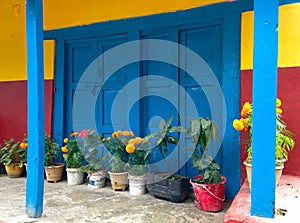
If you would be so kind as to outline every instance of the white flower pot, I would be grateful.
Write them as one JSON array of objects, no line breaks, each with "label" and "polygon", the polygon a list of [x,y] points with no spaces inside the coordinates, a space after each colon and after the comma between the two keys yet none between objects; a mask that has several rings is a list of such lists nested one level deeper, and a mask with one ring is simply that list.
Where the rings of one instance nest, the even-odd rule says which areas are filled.
[{"label": "white flower pot", "polygon": [[66,169],[67,173],[67,181],[68,185],[78,185],[83,184],[84,180],[84,173],[79,169],[81,168],[68,168]]},{"label": "white flower pot", "polygon": [[132,195],[141,195],[146,193],[146,176],[136,176],[130,175],[128,176],[129,182],[129,193]]},{"label": "white flower pot", "polygon": [[93,188],[95,189],[104,187],[105,185],[106,178],[105,175],[93,175],[89,176],[89,182],[88,187]]}]

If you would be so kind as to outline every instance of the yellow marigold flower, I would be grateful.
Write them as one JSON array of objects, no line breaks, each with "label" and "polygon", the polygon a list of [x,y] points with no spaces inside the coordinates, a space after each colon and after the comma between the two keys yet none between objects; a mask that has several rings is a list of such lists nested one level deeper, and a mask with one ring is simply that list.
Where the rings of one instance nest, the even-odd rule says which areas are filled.
[{"label": "yellow marigold flower", "polygon": [[111,140],[111,137],[107,137],[106,140],[109,141]]},{"label": "yellow marigold flower", "polygon": [[24,142],[22,142],[21,144],[20,142],[20,146],[22,149],[26,149],[28,146],[28,144]]},{"label": "yellow marigold flower", "polygon": [[127,137],[128,136],[130,136],[130,132],[128,131],[123,131],[123,135]]},{"label": "yellow marigold flower", "polygon": [[70,134],[70,137],[77,136],[78,134],[78,132],[74,132]]},{"label": "yellow marigold flower", "polygon": [[244,103],[241,113],[241,116],[244,117],[245,117],[252,112],[252,106],[249,102],[245,102],[247,103]]},{"label": "yellow marigold flower", "polygon": [[118,136],[122,136],[123,134],[124,133],[120,130],[117,131]]},{"label": "yellow marigold flower", "polygon": [[134,136],[134,133],[131,131],[129,132],[130,136]]},{"label": "yellow marigold flower", "polygon": [[126,152],[130,154],[134,152],[135,150],[135,145],[130,143],[126,146]]},{"label": "yellow marigold flower", "polygon": [[278,108],[282,105],[282,101],[278,98],[276,100],[276,107]]},{"label": "yellow marigold flower", "polygon": [[277,107],[276,110],[277,115],[278,114],[282,114],[283,110],[282,109]]},{"label": "yellow marigold flower", "polygon": [[242,121],[235,119],[233,122],[233,126],[236,130],[240,131],[244,129],[244,123]]},{"label": "yellow marigold flower", "polygon": [[117,132],[113,132],[112,134],[112,138],[118,138],[118,133]]},{"label": "yellow marigold flower", "polygon": [[135,139],[130,139],[128,142],[128,144],[135,144]]},{"label": "yellow marigold flower", "polygon": [[104,142],[107,140],[104,138],[103,137],[101,141]]},{"label": "yellow marigold flower", "polygon": [[66,138],[62,141],[65,143],[67,143],[69,141],[68,138]]},{"label": "yellow marigold flower", "polygon": [[65,159],[67,155],[65,154],[62,155],[64,159]]},{"label": "yellow marigold flower", "polygon": [[67,146],[63,146],[62,148],[62,152],[67,153],[68,151],[68,150]]}]

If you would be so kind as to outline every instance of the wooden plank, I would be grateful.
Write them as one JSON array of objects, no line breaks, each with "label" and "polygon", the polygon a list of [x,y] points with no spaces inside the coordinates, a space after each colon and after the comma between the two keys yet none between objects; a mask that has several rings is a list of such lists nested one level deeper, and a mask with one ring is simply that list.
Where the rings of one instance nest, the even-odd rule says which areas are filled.
[{"label": "wooden plank", "polygon": [[252,141],[252,170],[251,215],[273,218],[274,216],[273,212],[275,201],[275,163],[276,119],[276,103],[277,81],[277,66],[278,44],[278,10],[279,0],[264,0],[266,1],[254,0],[254,49],[253,88],[253,118]]},{"label": "wooden plank", "polygon": [[42,0],[28,0],[26,3],[26,28],[27,50],[27,62],[28,84],[28,144],[27,159],[28,167],[27,172],[26,195],[26,214],[30,217],[36,218],[41,216],[43,211],[44,179],[44,77],[43,44],[43,21]]}]

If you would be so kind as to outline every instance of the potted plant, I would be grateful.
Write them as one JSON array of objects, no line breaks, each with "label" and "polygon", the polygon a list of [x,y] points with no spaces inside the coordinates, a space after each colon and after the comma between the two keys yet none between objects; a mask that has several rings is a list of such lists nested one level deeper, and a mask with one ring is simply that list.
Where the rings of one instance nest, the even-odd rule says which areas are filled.
[{"label": "potted plant", "polygon": [[133,132],[129,131],[117,131],[112,133],[112,137],[103,138],[103,141],[104,145],[109,152],[110,159],[109,157],[110,169],[109,174],[111,182],[112,188],[114,191],[119,190],[125,191],[127,187],[128,167],[129,167],[128,162],[128,154],[126,151],[126,147],[129,141],[129,140],[134,138],[134,136]]},{"label": "potted plant", "polygon": [[105,186],[106,176],[106,170],[103,164],[105,160],[106,156],[105,156],[99,151],[103,145],[102,138],[103,140],[103,138],[102,134],[97,134],[95,130],[91,129],[88,130],[84,129],[79,134],[79,139],[78,144],[81,151],[84,157],[88,164],[81,166],[82,171],[87,173],[89,182],[88,185],[91,188],[100,188]]},{"label": "potted plant", "polygon": [[[294,134],[288,130],[285,122],[283,121],[282,116],[283,111],[281,107],[282,101],[277,97],[276,104],[276,146],[274,150],[275,154],[276,162],[276,185],[278,185],[281,177],[284,166],[284,162],[288,159],[288,153],[295,147],[295,142],[293,138]],[[236,130],[240,131],[244,131],[248,133],[246,144],[247,157],[244,163],[250,188],[251,190],[251,182],[252,160],[252,104],[248,102],[245,102],[242,109],[241,114],[242,118],[233,120],[233,126]]]},{"label": "potted plant", "polygon": [[84,181],[84,175],[81,169],[81,167],[83,164],[84,158],[79,148],[78,143],[76,136],[78,135],[78,132],[74,132],[70,134],[70,139],[65,137],[64,141],[65,145],[62,148],[63,156],[65,160],[66,165],[67,177],[67,181],[68,185],[78,185],[83,183]]},{"label": "potted plant", "polygon": [[[165,199],[171,202],[181,202],[187,198],[189,194],[189,179],[186,177],[174,174],[169,172],[157,172],[149,174],[147,180],[147,188],[151,194],[156,197]],[[178,138],[173,133],[184,131],[180,126],[176,126],[172,127],[171,125],[172,121],[172,117],[166,122],[162,119],[160,123],[160,131],[157,133],[155,133],[156,139],[155,143],[157,146],[152,149],[157,149],[168,166],[169,166],[166,156],[168,153],[170,144],[177,145],[178,143]]]},{"label": "potted plant", "polygon": [[151,142],[150,144],[149,139],[153,136],[149,135],[144,138],[138,137],[129,140],[128,144],[126,146],[126,151],[129,155],[128,161],[129,165],[129,173],[128,177],[129,183],[129,193],[133,195],[141,195],[146,193],[147,169],[149,169],[149,156],[152,149]]},{"label": "potted plant", "polygon": [[53,162],[56,158],[57,159],[60,149],[59,145],[49,134],[45,132],[44,139],[45,143],[44,154],[44,167],[47,181],[56,183],[62,179],[63,170],[64,166],[64,163]]},{"label": "potted plant", "polygon": [[224,194],[226,178],[220,174],[220,167],[213,157],[207,154],[208,147],[211,140],[216,140],[218,136],[218,127],[216,123],[207,118],[200,117],[198,118],[190,118],[190,127],[187,129],[186,134],[191,136],[191,140],[194,147],[190,148],[193,152],[192,156],[193,163],[193,167],[197,168],[200,174],[192,180],[190,180],[196,197],[195,203],[198,208],[202,210],[211,212],[215,212],[219,211],[223,209],[223,202],[225,199]]},{"label": "potted plant", "polygon": [[1,149],[0,154],[0,163],[4,163],[5,167],[8,177],[12,178],[19,177],[21,176],[23,171],[24,165],[23,165],[26,161],[26,151],[27,145],[23,144],[22,143],[22,147],[21,147],[19,142],[15,142],[14,138],[9,139],[11,140],[6,140],[4,141],[4,145]]}]

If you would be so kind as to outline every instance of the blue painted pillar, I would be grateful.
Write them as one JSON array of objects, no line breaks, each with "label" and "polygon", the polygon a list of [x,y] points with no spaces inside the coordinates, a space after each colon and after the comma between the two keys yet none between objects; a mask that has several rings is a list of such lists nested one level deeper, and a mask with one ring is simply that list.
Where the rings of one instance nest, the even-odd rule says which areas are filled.
[{"label": "blue painted pillar", "polygon": [[44,81],[43,46],[43,23],[42,4],[42,0],[26,0],[26,30],[27,52],[27,63],[28,85],[28,144],[27,161],[28,165],[26,189],[26,214],[30,217],[36,218],[41,216],[43,209],[44,183]]},{"label": "blue painted pillar", "polygon": [[251,215],[255,215],[270,218],[274,217],[273,210],[275,203],[275,163],[276,129],[276,104],[277,82],[277,65],[278,43],[278,33],[277,29],[278,23],[278,0],[254,0],[254,50],[253,83],[253,118],[252,147],[253,151],[252,158],[252,180],[251,203]]}]

